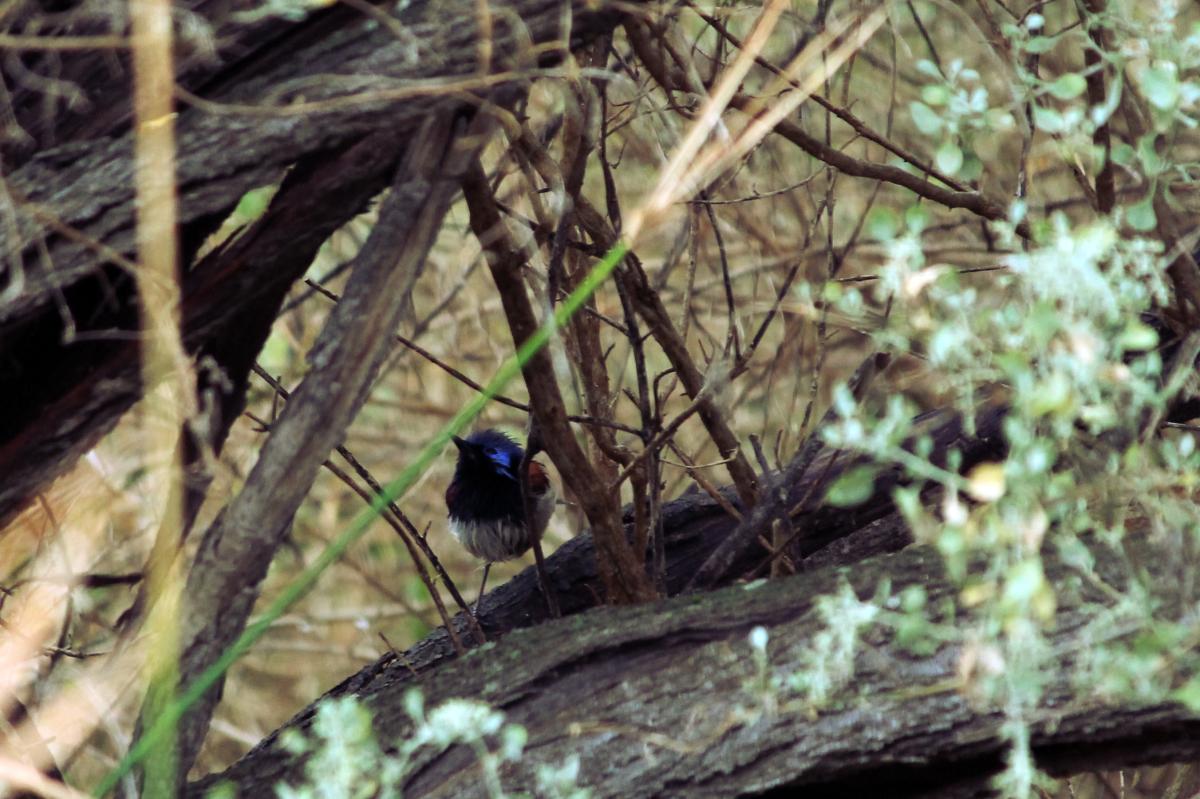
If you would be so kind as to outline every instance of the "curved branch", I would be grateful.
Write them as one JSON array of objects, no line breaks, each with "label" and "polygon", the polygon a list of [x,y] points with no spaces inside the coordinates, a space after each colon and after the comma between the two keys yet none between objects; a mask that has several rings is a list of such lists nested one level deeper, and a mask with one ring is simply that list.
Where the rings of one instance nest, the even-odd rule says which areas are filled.
[{"label": "curved branch", "polygon": [[[849,586],[860,600],[869,601],[882,580],[889,581],[893,594],[920,585],[933,605],[955,603],[955,618],[970,625],[971,611],[961,606],[959,588],[945,577],[940,557],[922,545],[860,563],[848,571],[828,569],[771,581],[750,591],[740,586],[650,606],[602,609],[589,614],[585,625],[568,618],[510,635],[485,652],[446,665],[421,680],[427,707],[453,697],[472,697],[504,709],[509,722],[522,724],[530,736],[522,759],[502,772],[505,790],[532,790],[537,767],[580,757],[580,782],[598,796],[681,797],[746,795],[803,786],[804,796],[967,796],[986,789],[989,777],[1003,768],[1008,747],[1003,711],[972,699],[958,672],[960,648],[946,644],[933,656],[919,659],[897,644],[886,627],[870,629],[860,639],[852,676],[835,687],[832,698],[817,707],[787,687],[787,678],[809,668],[814,636],[827,628],[815,600]],[[1028,715],[1037,765],[1053,774],[1191,758],[1200,754],[1200,718],[1179,705],[1104,701],[1071,679],[1071,653],[1100,636],[1114,643],[1130,630],[1084,628],[1109,596],[1072,576],[1072,568],[1047,555],[1047,578],[1060,588],[1057,626],[1046,634],[1056,657],[1043,665],[1047,684],[1043,702]],[[459,747],[421,761],[403,789],[412,797],[470,797],[487,795],[472,751]],[[220,777],[235,783],[239,795],[262,795],[278,781],[299,779],[298,764],[273,746],[258,750]],[[376,731],[384,741],[401,739],[412,730],[400,686],[381,678],[357,693],[374,710]],[[1094,545],[1097,574],[1117,590],[1125,585],[1126,560],[1103,546]],[[764,659],[759,659],[746,638],[759,625],[769,633]],[[1145,539],[1128,542],[1140,563],[1157,563],[1154,548]],[[1168,608],[1178,583],[1150,578]],[[188,795],[197,797],[214,779],[193,785]]]},{"label": "curved branch", "polygon": [[[553,63],[568,48],[612,28],[617,12],[604,2],[515,0],[490,33],[500,76],[478,73],[477,5],[473,0],[414,1],[394,17],[408,37],[354,13],[316,14],[282,33],[273,25],[268,39],[238,39],[238,55],[224,71],[204,77],[205,95],[235,104],[211,103],[179,110],[177,171],[182,249],[185,264],[248,190],[277,182],[284,170],[306,157],[327,158],[378,132],[404,142],[434,110],[469,113],[476,107],[467,92],[442,93],[436,81],[474,81],[498,89],[490,97],[497,103],[517,98],[532,69]],[[0,198],[18,206],[0,227],[0,392],[6,411],[0,418],[0,526],[43,485],[58,475],[105,434],[143,392],[134,365],[139,358],[137,297],[129,274],[134,228],[131,135],[75,142],[41,153],[3,177]],[[272,283],[279,272],[266,263],[242,260],[216,275],[185,274],[185,337],[192,353],[219,339],[218,320],[232,318],[260,296],[223,292],[228,286]],[[363,181],[333,181],[329,189],[310,198],[331,222],[361,207]],[[318,113],[296,113],[287,96],[303,89],[306,101],[338,100]],[[377,191],[388,182],[392,162],[381,163],[368,178]],[[293,239],[309,239],[313,230],[297,224]]]},{"label": "curved branch", "polygon": [[[774,127],[776,132],[814,157],[848,175],[882,181],[906,188],[918,195],[953,209],[964,209],[986,219],[999,221],[1007,219],[1007,208],[1001,203],[978,192],[953,190],[939,186],[921,177],[894,166],[875,163],[855,158],[807,134],[799,125],[785,120]],[[755,101],[745,95],[736,95],[730,103],[732,107],[743,109],[754,107]],[[1028,225],[1023,222],[1016,227],[1016,233],[1026,239],[1030,235]]]}]

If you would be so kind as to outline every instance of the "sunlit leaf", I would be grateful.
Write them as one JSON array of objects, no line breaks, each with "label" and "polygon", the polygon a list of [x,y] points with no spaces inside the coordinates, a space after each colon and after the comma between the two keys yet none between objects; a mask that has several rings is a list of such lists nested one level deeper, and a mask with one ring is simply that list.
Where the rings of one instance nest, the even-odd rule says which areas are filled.
[{"label": "sunlit leaf", "polygon": [[1146,176],[1153,177],[1163,172],[1166,168],[1166,162],[1158,153],[1156,146],[1157,136],[1153,133],[1149,133],[1140,137],[1137,143],[1137,155]]},{"label": "sunlit leaf", "polygon": [[1037,128],[1045,132],[1053,134],[1062,132],[1065,128],[1065,123],[1063,117],[1057,110],[1038,106],[1035,106],[1033,110],[1034,123]]},{"label": "sunlit leaf", "polygon": [[943,121],[940,115],[927,105],[921,102],[913,101],[910,105],[910,113],[914,123],[923,134],[934,135],[941,131],[943,125]]},{"label": "sunlit leaf", "polygon": [[948,140],[942,143],[937,152],[935,158],[938,169],[944,173],[951,176],[955,175],[963,165],[963,154],[956,142]]},{"label": "sunlit leaf", "polygon": [[1181,687],[1172,692],[1171,697],[1176,701],[1184,705],[1193,712],[1200,712],[1200,676],[1195,676]]},{"label": "sunlit leaf", "polygon": [[1143,199],[1134,205],[1127,208],[1125,218],[1129,225],[1134,229],[1141,232],[1153,231],[1157,225],[1157,220],[1153,205],[1152,197],[1148,195]]},{"label": "sunlit leaf", "polygon": [[1071,100],[1082,94],[1086,88],[1086,81],[1083,76],[1076,73],[1068,73],[1060,76],[1054,81],[1047,85],[1048,92],[1057,99],[1064,100]]},{"label": "sunlit leaf", "polygon": [[927,104],[931,106],[944,106],[950,100],[950,92],[948,88],[941,84],[933,84],[922,87],[921,94],[922,100]]},{"label": "sunlit leaf", "polygon": [[837,507],[852,507],[863,503],[872,496],[874,489],[874,482],[879,470],[876,465],[861,465],[850,470],[837,479],[828,491],[826,498],[829,503]]},{"label": "sunlit leaf", "polygon": [[1025,51],[1031,54],[1039,54],[1044,53],[1052,49],[1057,43],[1057,37],[1043,36],[1034,36],[1024,46]]},{"label": "sunlit leaf", "polygon": [[1133,147],[1127,143],[1121,142],[1113,143],[1110,154],[1111,161],[1116,164],[1122,166],[1127,166],[1133,163],[1135,155]]},{"label": "sunlit leaf", "polygon": [[1156,346],[1159,340],[1158,334],[1153,328],[1139,320],[1133,320],[1126,325],[1117,340],[1118,346],[1125,350],[1148,350]]},{"label": "sunlit leaf", "polygon": [[869,212],[866,223],[867,234],[878,241],[890,241],[895,237],[900,227],[900,220],[893,209],[884,207],[875,207]]},{"label": "sunlit leaf", "polygon": [[1140,76],[1143,91],[1147,99],[1152,105],[1161,110],[1172,110],[1178,103],[1180,90],[1175,64],[1168,62],[1161,62],[1144,70]]}]

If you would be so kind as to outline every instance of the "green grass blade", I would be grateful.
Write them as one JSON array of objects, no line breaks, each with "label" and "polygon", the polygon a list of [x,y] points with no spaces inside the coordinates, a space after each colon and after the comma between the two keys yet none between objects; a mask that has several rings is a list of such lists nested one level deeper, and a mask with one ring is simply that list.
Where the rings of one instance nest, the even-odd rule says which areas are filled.
[{"label": "green grass blade", "polygon": [[117,766],[112,769],[92,792],[100,798],[112,791],[121,779],[149,754],[164,737],[171,736],[185,713],[287,610],[310,590],[324,571],[341,557],[368,529],[389,503],[402,497],[418,480],[454,435],[462,431],[505,386],[520,373],[522,366],[549,341],[555,330],[567,322],[608,277],[629,250],[623,241],[618,243],[592,269],[579,286],[556,309],[554,314],[501,366],[482,392],[473,397],[427,444],[398,476],[385,487],[345,530],[326,546],[317,559],[281,591],[257,620],[249,624],[234,643],[172,702],[167,705]]}]

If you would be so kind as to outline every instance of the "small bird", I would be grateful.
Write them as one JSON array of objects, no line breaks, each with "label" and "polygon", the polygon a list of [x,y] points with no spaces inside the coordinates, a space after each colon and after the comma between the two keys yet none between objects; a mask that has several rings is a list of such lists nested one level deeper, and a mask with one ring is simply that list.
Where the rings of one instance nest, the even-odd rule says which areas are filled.
[{"label": "small bird", "polygon": [[528,489],[532,514],[532,525],[527,523],[518,470],[524,458],[524,449],[500,431],[489,429],[473,433],[465,439],[454,436],[453,440],[459,451],[455,473],[445,493],[450,531],[471,554],[485,561],[483,580],[478,596],[482,598],[491,563],[520,557],[543,535],[555,507],[555,494],[545,469],[540,463],[531,460],[528,465]]}]

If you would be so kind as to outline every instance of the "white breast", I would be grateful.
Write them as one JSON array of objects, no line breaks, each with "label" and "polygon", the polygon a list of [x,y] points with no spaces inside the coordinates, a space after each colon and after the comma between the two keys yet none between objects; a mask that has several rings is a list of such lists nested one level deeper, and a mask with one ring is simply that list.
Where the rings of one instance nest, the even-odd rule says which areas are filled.
[{"label": "white breast", "polygon": [[449,529],[463,547],[476,557],[489,562],[507,560],[520,556],[529,548],[530,544],[524,527],[500,521],[468,522],[452,518],[449,524]]}]

